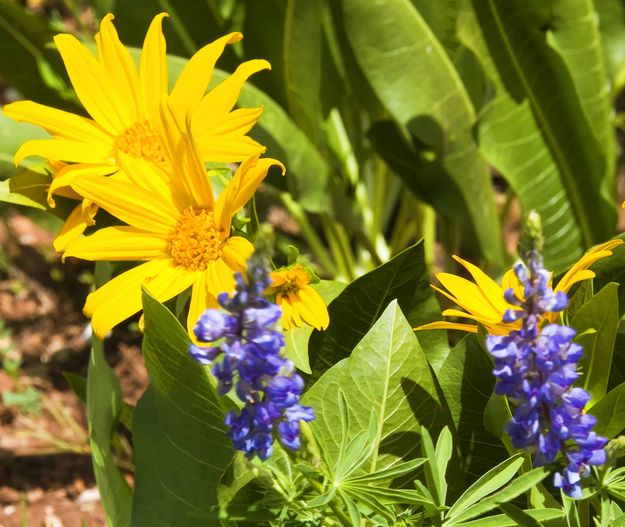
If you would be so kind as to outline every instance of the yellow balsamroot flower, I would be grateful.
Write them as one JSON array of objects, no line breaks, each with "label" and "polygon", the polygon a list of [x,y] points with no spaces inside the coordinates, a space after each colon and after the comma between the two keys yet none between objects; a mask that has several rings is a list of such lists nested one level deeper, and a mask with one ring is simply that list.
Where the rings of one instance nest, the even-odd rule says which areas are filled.
[{"label": "yellow balsamroot flower", "polygon": [[[129,52],[119,40],[111,14],[105,15],[96,36],[97,58],[71,34],[59,34],[54,40],[78,97],[91,119],[29,101],[20,101],[3,106],[5,114],[18,121],[28,122],[45,128],[53,137],[49,139],[27,141],[15,154],[16,165],[29,156],[40,156],[51,161],[70,163],[56,173],[49,192],[50,205],[55,206],[51,194],[67,189],[73,180],[84,175],[111,175],[121,168],[120,160],[123,155],[150,161],[165,168],[169,163],[163,143],[160,105],[164,97],[168,97],[174,117],[182,128],[189,118],[201,159],[217,162],[241,162],[250,156],[263,153],[266,149],[246,135],[259,118],[263,108],[233,109],[245,81],[253,74],[270,66],[266,60],[253,60],[242,63],[232,75],[206,94],[216,62],[226,45],[240,41],[243,35],[237,32],[226,35],[203,47],[190,59],[169,94],[165,38],[162,32],[162,19],[168,15],[161,13],[154,18],[145,37],[138,70]],[[91,223],[94,210],[89,202],[77,207],[69,217],[54,246],[61,251]]]},{"label": "yellow balsamroot flower", "polygon": [[101,229],[70,244],[64,255],[95,261],[145,261],[136,267],[117,276],[88,296],[83,310],[91,319],[95,334],[102,339],[113,326],[141,310],[141,287],[142,283],[159,301],[165,301],[192,286],[191,300],[187,324],[190,332],[202,312],[208,307],[217,307],[216,295],[234,290],[234,272],[245,270],[247,260],[254,250],[253,245],[243,237],[230,235],[232,218],[248,201],[266,175],[270,167],[276,165],[285,170],[280,161],[252,156],[242,163],[231,180],[216,200],[209,178],[189,136],[172,133],[169,138],[167,147],[172,153],[173,164],[170,171],[165,171],[156,165],[135,160],[131,157],[123,157],[122,166],[131,181],[101,176],[84,176],[71,182],[73,189],[127,224]]},{"label": "yellow balsamroot flower", "polygon": [[[476,266],[454,255],[455,260],[465,267],[475,282],[449,273],[439,273],[435,275],[445,290],[432,285],[434,289],[454,302],[464,310],[454,309],[445,309],[442,316],[452,316],[470,319],[484,326],[489,333],[494,335],[507,334],[512,330],[519,328],[521,321],[506,323],[502,321],[505,311],[509,309],[520,309],[504,301],[504,292],[509,288],[514,288],[517,298],[523,298],[523,291],[512,268],[503,275],[501,286],[495,282]],[[581,257],[562,278],[554,288],[554,292],[568,292],[575,283],[595,277],[595,273],[588,268],[597,261],[612,254],[612,250],[624,242],[618,239],[609,241],[590,250]],[[439,321],[417,327],[416,330],[444,329],[454,329],[470,332],[477,332],[477,324]],[[556,314],[549,314],[548,319],[555,319]]]},{"label": "yellow balsamroot flower", "polygon": [[269,292],[276,295],[276,302],[281,308],[283,312],[282,321],[283,326],[286,330],[306,324],[320,330],[326,329],[329,323],[329,317],[326,305],[318,292],[309,285],[312,278],[311,274],[301,265],[294,265],[271,273],[272,285]]}]

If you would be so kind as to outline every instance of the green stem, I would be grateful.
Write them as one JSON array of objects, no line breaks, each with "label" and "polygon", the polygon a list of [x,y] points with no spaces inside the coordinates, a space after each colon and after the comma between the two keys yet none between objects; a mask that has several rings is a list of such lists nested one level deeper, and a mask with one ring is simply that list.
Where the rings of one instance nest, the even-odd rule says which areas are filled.
[{"label": "green stem", "polygon": [[351,282],[355,279],[354,261],[347,236],[342,226],[331,218],[329,214],[322,214],[321,216],[323,229],[332,252],[344,278]]},{"label": "green stem", "polygon": [[304,209],[294,200],[290,194],[286,192],[281,192],[280,197],[284,205],[293,218],[296,220],[309,247],[326,273],[332,273],[335,266],[332,259],[327,251],[325,246],[310,223]]},{"label": "green stem", "polygon": [[578,507],[578,514],[580,523],[580,527],[591,527],[590,508],[590,504],[588,499],[577,501]]}]

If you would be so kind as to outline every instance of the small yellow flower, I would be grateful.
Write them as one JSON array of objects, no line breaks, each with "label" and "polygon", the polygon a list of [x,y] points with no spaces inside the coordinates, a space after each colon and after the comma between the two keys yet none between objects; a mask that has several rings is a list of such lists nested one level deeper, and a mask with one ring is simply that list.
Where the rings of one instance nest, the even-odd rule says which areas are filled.
[{"label": "small yellow flower", "polygon": [[272,285],[269,293],[276,293],[276,302],[281,308],[283,312],[282,321],[283,326],[286,330],[306,324],[320,330],[326,329],[329,323],[329,317],[326,305],[318,292],[309,285],[312,277],[310,273],[301,265],[294,265],[271,273]]},{"label": "small yellow flower", "polygon": [[[166,44],[162,31],[162,19],[168,15],[163,12],[154,18],[145,37],[138,70],[129,52],[120,41],[112,21],[114,16],[108,13],[101,22],[100,31],[96,36],[97,52],[96,57],[71,34],[59,34],[54,39],[78,97],[91,119],[30,101],[20,101],[6,105],[3,112],[14,119],[44,127],[53,137],[49,139],[27,141],[15,155],[16,165],[28,156],[40,156],[53,162],[66,162],[65,166],[55,174],[49,193],[50,206],[54,206],[53,193],[65,195],[73,180],[86,175],[111,175],[121,169],[123,157],[147,160],[165,168],[170,163],[163,142],[163,124],[160,107],[163,98],[168,97],[174,118],[183,129],[188,119],[198,145],[200,159],[218,162],[240,162],[253,155],[261,155],[266,149],[246,135],[259,118],[263,108],[232,109],[245,82],[252,74],[271,67],[266,60],[253,60],[242,63],[231,76],[206,93],[217,60],[223,52],[226,45],[240,41],[243,34],[235,32],[220,38],[200,49],[188,62],[170,93],[168,87]],[[86,207],[79,205],[69,217],[54,246],[61,251],[92,222],[90,216],[78,213]]]},{"label": "small yellow flower", "polygon": [[[523,299],[523,291],[512,268],[503,275],[501,286],[495,282],[476,266],[454,255],[454,257],[469,273],[475,282],[449,273],[439,273],[435,276],[446,290],[432,286],[437,291],[451,300],[465,310],[449,309],[443,311],[443,315],[470,319],[484,326],[489,334],[508,334],[511,330],[518,329],[521,321],[506,324],[502,319],[506,310],[519,308],[507,303],[504,298],[504,292],[510,288],[514,289],[518,298]],[[554,291],[568,292],[574,284],[587,279],[594,278],[595,273],[588,268],[597,261],[611,255],[613,249],[624,243],[622,240],[615,239],[595,247],[583,255],[562,278],[555,287]],[[454,329],[470,332],[477,332],[477,324],[439,321],[417,327],[416,330],[444,329]],[[556,314],[548,314],[547,318],[551,321],[555,320]]]},{"label": "small yellow flower", "polygon": [[202,312],[208,307],[217,307],[216,296],[222,292],[234,290],[234,272],[245,270],[247,260],[255,248],[246,238],[231,235],[231,219],[249,200],[271,166],[284,167],[279,161],[252,156],[242,163],[231,180],[216,199],[208,176],[194,146],[193,139],[180,131],[170,114],[168,128],[169,132],[165,146],[173,161],[170,170],[129,157],[123,159],[122,166],[130,181],[114,177],[86,176],[73,180],[71,188],[128,225],[103,228],[70,244],[64,255],[95,261],[145,261],[136,267],[117,276],[88,296],[84,309],[85,314],[91,317],[95,334],[101,338],[114,326],[141,309],[141,287],[142,283],[159,301],[165,301],[192,286],[191,299],[187,325],[190,332]]}]

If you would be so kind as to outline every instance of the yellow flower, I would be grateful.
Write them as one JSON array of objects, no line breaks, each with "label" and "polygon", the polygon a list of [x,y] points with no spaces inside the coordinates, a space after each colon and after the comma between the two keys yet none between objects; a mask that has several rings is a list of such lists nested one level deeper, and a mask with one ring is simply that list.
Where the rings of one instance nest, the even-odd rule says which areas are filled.
[{"label": "yellow flower", "polygon": [[[447,309],[442,312],[443,316],[452,316],[470,319],[484,326],[489,334],[505,334],[520,327],[520,321],[505,323],[501,320],[506,310],[519,308],[507,303],[504,298],[504,292],[509,288],[514,288],[517,298],[523,298],[523,292],[512,268],[503,275],[501,286],[495,282],[476,266],[458,257],[453,257],[469,272],[474,282],[449,273],[439,273],[435,275],[446,291],[432,285],[434,289],[454,302],[464,310]],[[616,239],[597,246],[585,253],[562,278],[555,287],[554,291],[568,292],[575,283],[595,277],[595,273],[588,268],[597,261],[612,254],[612,250],[624,242]],[[444,321],[440,321],[418,326],[415,330],[443,329],[454,329],[470,332],[477,332],[477,325]],[[555,320],[555,314],[546,317],[551,321]]]},{"label": "yellow flower", "polygon": [[294,265],[271,273],[272,285],[269,292],[276,293],[276,302],[281,308],[283,312],[282,321],[283,326],[286,330],[306,324],[320,330],[326,329],[329,323],[329,317],[326,305],[318,292],[309,285],[312,277],[308,271],[301,265]]},{"label": "yellow flower", "polygon": [[88,296],[84,309],[85,314],[91,317],[94,331],[101,338],[114,326],[141,309],[141,287],[142,283],[160,301],[165,301],[192,286],[191,300],[187,324],[190,332],[201,313],[208,307],[217,305],[216,297],[219,293],[234,290],[234,271],[245,271],[247,259],[253,251],[253,245],[243,237],[230,235],[232,217],[251,197],[271,166],[284,167],[279,161],[252,156],[242,163],[231,180],[216,199],[209,179],[191,138],[178,130],[172,121],[166,144],[174,162],[168,170],[129,156],[122,158],[122,166],[131,182],[116,177],[84,176],[73,181],[72,186],[77,192],[127,224],[101,229],[72,243],[64,255],[93,260],[146,262],[119,275]]},{"label": "yellow flower", "polygon": [[[217,60],[227,45],[241,41],[242,33],[231,33],[203,47],[190,59],[169,94],[165,38],[162,33],[162,19],[168,15],[161,13],[154,18],[145,37],[138,70],[129,52],[120,42],[110,13],[103,18],[96,38],[97,58],[71,34],[59,34],[54,40],[78,97],[91,119],[29,101],[20,101],[4,106],[4,113],[16,120],[35,124],[45,128],[53,137],[49,139],[27,141],[15,155],[16,165],[29,156],[40,156],[54,162],[62,161],[68,164],[56,174],[50,188],[49,201],[54,206],[52,195],[64,187],[69,187],[74,179],[86,175],[110,175],[120,170],[122,156],[148,160],[162,166],[170,164],[163,144],[160,105],[163,98],[168,97],[175,119],[182,128],[189,118],[201,159],[217,162],[240,162],[251,156],[263,153],[266,149],[246,135],[259,118],[263,108],[232,109],[246,80],[253,74],[270,66],[266,60],[253,60],[242,63],[231,76],[206,93]],[[75,208],[55,245],[61,251],[92,222],[88,214],[79,214],[82,209],[91,210],[88,203]]]}]

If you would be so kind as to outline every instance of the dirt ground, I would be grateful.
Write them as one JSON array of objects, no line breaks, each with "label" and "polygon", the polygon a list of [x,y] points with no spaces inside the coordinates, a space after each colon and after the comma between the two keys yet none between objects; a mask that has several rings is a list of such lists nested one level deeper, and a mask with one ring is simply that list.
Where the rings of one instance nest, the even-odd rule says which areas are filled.
[{"label": "dirt ground", "polygon": [[[87,425],[84,404],[70,387],[62,372],[70,372],[85,377],[89,351],[89,326],[81,311],[82,303],[89,290],[83,278],[90,268],[89,264],[74,262],[61,263],[50,249],[53,235],[16,210],[6,215],[7,221],[0,223],[0,245],[4,252],[0,267],[0,339],[0,358],[6,367],[0,370],[0,477],[0,527],[100,527],[106,525],[95,481],[89,453]],[[120,379],[125,400],[134,404],[144,389],[147,379],[136,333],[121,329],[107,345],[107,357]],[[10,368],[11,361],[22,365]]]}]

